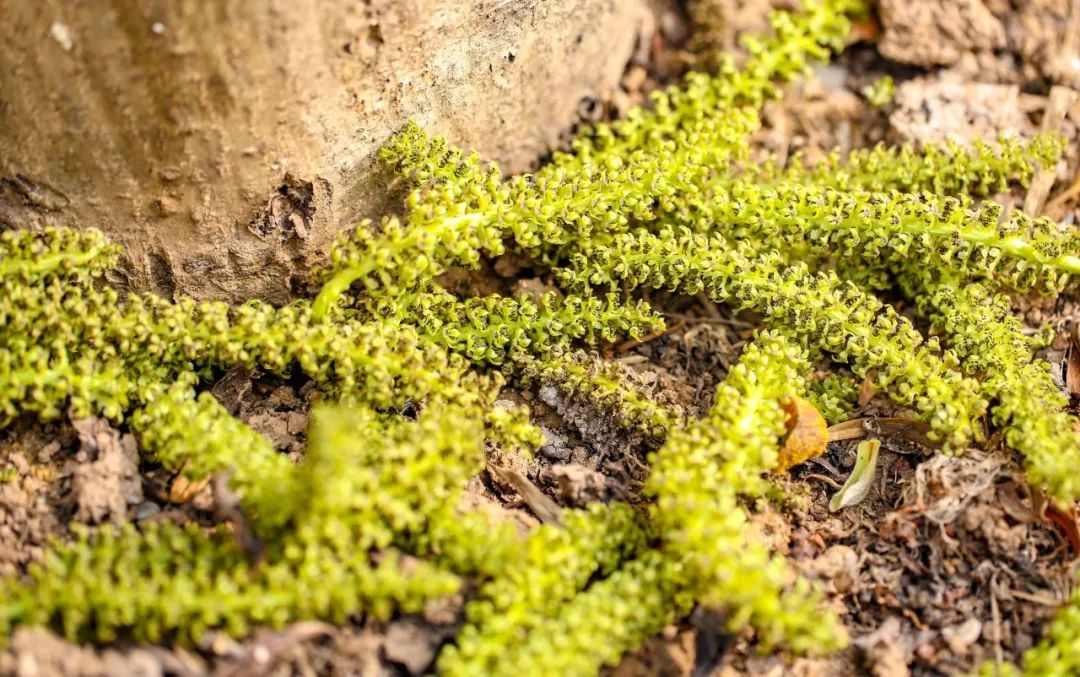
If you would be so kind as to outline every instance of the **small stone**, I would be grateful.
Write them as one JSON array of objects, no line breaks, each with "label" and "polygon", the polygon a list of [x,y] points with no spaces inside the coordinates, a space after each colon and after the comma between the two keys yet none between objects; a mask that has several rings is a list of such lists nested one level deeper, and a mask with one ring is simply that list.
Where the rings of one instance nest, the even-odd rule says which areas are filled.
[{"label": "small stone", "polygon": [[297,412],[289,412],[286,417],[286,427],[289,434],[296,435],[302,434],[307,429],[309,418],[307,415]]},{"label": "small stone", "polygon": [[433,634],[429,629],[414,621],[404,620],[390,624],[385,636],[384,651],[388,661],[402,666],[412,675],[422,674],[434,663],[436,647]]},{"label": "small stone", "polygon": [[851,589],[857,576],[858,562],[858,556],[853,549],[845,545],[838,544],[830,547],[821,555],[804,565],[804,571],[809,575],[825,581],[831,581],[837,591],[842,593]]},{"label": "small stone", "polygon": [[144,501],[139,504],[136,510],[135,519],[137,521],[148,519],[161,512],[161,507],[156,503],[152,501]]},{"label": "small stone", "polygon": [[167,196],[161,196],[155,201],[155,205],[159,214],[162,216],[171,216],[179,213],[181,209],[180,203],[174,198]]},{"label": "small stone", "polygon": [[538,303],[545,294],[555,290],[552,286],[545,284],[542,280],[535,278],[517,280],[514,286],[514,296],[526,296]]},{"label": "small stone", "polygon": [[70,29],[66,24],[59,22],[54,22],[50,27],[50,35],[60,46],[64,51],[69,52],[73,49],[73,37]]},{"label": "small stone", "polygon": [[287,424],[283,415],[274,412],[255,414],[247,420],[248,425],[265,436],[279,449],[287,449],[292,441]]},{"label": "small stone", "polygon": [[966,654],[971,645],[978,640],[982,632],[982,624],[977,618],[969,618],[968,620],[960,624],[943,628],[941,632],[951,651],[957,655]]},{"label": "small stone", "polygon": [[539,396],[542,402],[552,407],[556,407],[560,398],[557,389],[553,386],[548,385],[540,388],[539,392]]},{"label": "small stone", "polygon": [[621,84],[624,90],[628,92],[635,92],[640,90],[644,84],[647,78],[647,72],[644,67],[637,65],[633,65],[628,68],[622,79]]},{"label": "small stone", "polygon": [[15,468],[20,475],[25,475],[29,473],[30,469],[30,465],[25,456],[19,452],[13,452],[8,457],[8,463]]},{"label": "small stone", "polygon": [[493,267],[494,271],[499,275],[505,278],[516,278],[519,274],[524,266],[528,261],[524,258],[515,254],[510,253],[499,256],[495,261]]},{"label": "small stone", "polygon": [[544,426],[539,426],[543,435],[543,441],[540,447],[540,453],[555,460],[564,461],[570,458],[571,451],[565,439],[550,429]]},{"label": "small stone", "polygon": [[288,386],[281,386],[274,389],[269,398],[269,402],[275,405],[281,405],[291,407],[299,407],[301,403],[294,389]]},{"label": "small stone", "polygon": [[61,450],[61,446],[59,442],[53,441],[44,445],[37,451],[37,460],[42,463],[49,463],[52,459],[53,455]]},{"label": "small stone", "polygon": [[255,662],[261,665],[269,663],[271,656],[269,649],[265,645],[259,644],[254,647],[252,651],[252,657]]},{"label": "small stone", "polygon": [[593,458],[591,463],[590,460],[590,454],[588,448],[581,446],[573,447],[570,457],[570,459],[573,463],[585,466],[591,466],[595,471],[596,461],[599,457],[599,456]]},{"label": "small stone", "polygon": [[559,497],[567,504],[582,507],[592,501],[603,499],[607,492],[607,480],[601,473],[581,465],[571,463],[553,465],[549,472],[555,480],[558,487]]},{"label": "small stone", "polygon": [[878,4],[883,33],[878,42],[877,48],[884,57],[897,62],[927,68],[955,63],[969,52],[998,49],[1006,45],[1006,28],[982,0],[951,0],[945,3],[938,0],[883,0]]}]

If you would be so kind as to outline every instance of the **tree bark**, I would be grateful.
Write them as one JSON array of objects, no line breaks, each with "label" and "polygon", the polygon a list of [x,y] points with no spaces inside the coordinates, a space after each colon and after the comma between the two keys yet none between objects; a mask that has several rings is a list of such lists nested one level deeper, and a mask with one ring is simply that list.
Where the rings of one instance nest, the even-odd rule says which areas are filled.
[{"label": "tree bark", "polygon": [[523,171],[555,144],[585,97],[599,97],[615,86],[633,50],[645,11],[644,0],[261,0],[240,2],[209,0],[0,0],[0,228],[97,227],[127,247],[120,283],[138,289],[206,298],[286,300],[339,228],[384,212],[392,203],[376,150],[408,119],[499,162],[505,171]]}]

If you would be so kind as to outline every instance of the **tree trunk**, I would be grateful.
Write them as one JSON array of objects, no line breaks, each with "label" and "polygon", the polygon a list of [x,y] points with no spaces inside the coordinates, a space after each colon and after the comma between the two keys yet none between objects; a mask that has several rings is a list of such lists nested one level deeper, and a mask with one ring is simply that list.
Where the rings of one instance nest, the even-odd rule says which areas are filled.
[{"label": "tree trunk", "polygon": [[252,2],[143,0],[0,0],[0,229],[63,225],[100,228],[128,248],[121,281],[132,288],[236,300],[255,296],[283,302],[340,228],[388,209],[386,173],[375,160],[378,147],[408,119],[499,162],[505,171],[522,171],[556,143],[584,97],[600,96],[615,86],[631,54],[644,13],[644,0],[256,0]]}]

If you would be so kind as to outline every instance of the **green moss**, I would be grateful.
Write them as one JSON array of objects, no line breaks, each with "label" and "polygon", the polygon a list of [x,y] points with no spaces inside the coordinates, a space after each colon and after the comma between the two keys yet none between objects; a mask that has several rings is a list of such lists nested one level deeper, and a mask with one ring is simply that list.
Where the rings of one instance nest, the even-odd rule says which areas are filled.
[{"label": "green moss", "polygon": [[860,383],[850,375],[828,374],[822,378],[812,381],[809,387],[807,397],[830,426],[848,419],[857,406]]},{"label": "green moss", "polygon": [[892,77],[888,75],[884,75],[862,88],[861,92],[870,104],[877,108],[881,108],[886,106],[893,101],[896,93],[896,84]]},{"label": "green moss", "polygon": [[[506,656],[533,632],[556,619],[563,606],[575,598],[595,576],[606,576],[644,547],[647,533],[632,508],[622,503],[608,506],[596,505],[587,510],[563,513],[561,525],[543,525],[533,532],[515,557],[506,560],[496,576],[480,588],[476,597],[466,608],[466,623],[452,644],[441,652],[438,663],[440,672],[447,675],[492,674],[498,665],[513,664]],[[521,663],[517,667],[529,674],[541,674],[527,669],[539,667]]]},{"label": "green moss", "polygon": [[1049,362],[1032,359],[1037,340],[1025,334],[1023,324],[1012,315],[1009,300],[982,283],[952,276],[942,276],[912,267],[901,279],[906,291],[916,302],[919,309],[946,338],[963,360],[965,371],[981,381],[983,390],[993,402],[990,411],[993,422],[1002,430],[1006,444],[1023,455],[1029,480],[1066,505],[1080,499],[1080,479],[1075,474],[1080,462],[1080,435],[1077,431],[1077,418],[1066,411],[1068,400],[1053,381]]},{"label": "green moss", "polygon": [[720,236],[709,237],[666,228],[658,233],[629,233],[616,236],[610,245],[580,254],[560,274],[561,281],[573,287],[606,286],[651,287],[691,294],[705,293],[710,299],[761,312],[769,325],[789,329],[803,342],[825,351],[861,377],[873,374],[875,386],[887,391],[898,403],[914,407],[931,427],[933,434],[954,450],[961,450],[977,437],[986,401],[977,383],[957,371],[960,362],[954,352],[941,350],[936,339],[925,340],[909,321],[887,305],[831,272],[812,273],[803,264],[789,265],[775,252],[759,256],[750,247],[733,245]]},{"label": "green moss", "polygon": [[652,472],[645,492],[654,497],[653,518],[660,533],[663,554],[678,563],[679,576],[674,590],[705,605],[727,609],[733,632],[748,624],[757,629],[762,647],[787,645],[800,652],[829,650],[843,645],[844,639],[834,616],[817,611],[817,596],[803,580],[789,587],[792,576],[782,558],[773,558],[766,547],[751,536],[746,514],[737,499],[743,495],[758,496],[764,493],[763,473],[777,465],[780,441],[785,432],[785,417],[780,403],[803,392],[809,367],[805,352],[783,334],[764,332],[749,345],[718,390],[706,417],[670,434],[664,446],[651,458]]},{"label": "green moss", "polygon": [[220,629],[242,637],[258,625],[281,627],[295,619],[322,618],[341,623],[361,611],[385,620],[397,609],[419,612],[426,601],[450,595],[459,590],[458,578],[431,565],[406,566],[399,554],[389,550],[372,559],[365,551],[334,549],[325,544],[286,538],[273,560],[257,567],[223,530],[207,534],[193,524],[183,528],[169,523],[152,523],[137,529],[129,525],[120,528],[106,527],[92,534],[80,530],[75,541],[55,546],[43,561],[31,566],[25,579],[0,583],[0,628],[9,631],[14,625],[48,625],[72,640],[112,641],[125,637],[151,642],[173,639],[186,643],[198,641],[206,630]]}]

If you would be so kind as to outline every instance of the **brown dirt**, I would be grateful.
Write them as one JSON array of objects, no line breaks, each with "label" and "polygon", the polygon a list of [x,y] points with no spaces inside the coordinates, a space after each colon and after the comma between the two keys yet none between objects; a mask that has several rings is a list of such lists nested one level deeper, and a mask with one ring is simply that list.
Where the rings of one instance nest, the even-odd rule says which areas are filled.
[{"label": "brown dirt", "polygon": [[4,471],[4,480],[0,485],[0,574],[9,575],[42,556],[50,538],[64,533],[71,514],[69,496],[70,478],[62,469],[77,444],[74,431],[68,426],[32,426],[16,424],[13,428],[0,434],[0,470]]},{"label": "brown dirt", "polygon": [[79,450],[75,457],[71,473],[73,498],[75,506],[74,520],[89,524],[99,524],[106,521],[121,523],[127,519],[130,507],[138,506],[143,500],[142,483],[139,473],[139,458],[135,440],[131,434],[122,435],[102,419],[88,418],[71,421],[79,439]]}]

